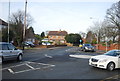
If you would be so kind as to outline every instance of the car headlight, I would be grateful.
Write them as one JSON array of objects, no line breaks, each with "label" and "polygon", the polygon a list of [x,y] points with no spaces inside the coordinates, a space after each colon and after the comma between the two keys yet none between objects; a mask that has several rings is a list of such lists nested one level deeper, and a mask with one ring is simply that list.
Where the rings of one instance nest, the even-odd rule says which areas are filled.
[{"label": "car headlight", "polygon": [[100,60],[99,62],[106,62],[108,60],[106,59],[102,59],[104,60]]},{"label": "car headlight", "polygon": [[85,49],[88,49],[88,47],[85,47]]}]

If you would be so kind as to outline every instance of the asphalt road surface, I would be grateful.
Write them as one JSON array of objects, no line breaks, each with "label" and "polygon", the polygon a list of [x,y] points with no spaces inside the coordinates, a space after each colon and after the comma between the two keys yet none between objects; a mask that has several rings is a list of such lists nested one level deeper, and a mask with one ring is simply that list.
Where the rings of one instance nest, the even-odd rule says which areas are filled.
[{"label": "asphalt road surface", "polygon": [[[106,80],[107,79],[118,79],[118,78],[120,74],[120,69],[117,69],[113,71],[103,70],[105,69],[94,68],[88,65],[88,61],[90,57],[95,55],[99,55],[99,53],[93,52],[84,52],[78,51],[78,48],[74,47],[58,47],[54,48],[50,48],[38,49],[33,49],[25,50],[24,52],[23,61],[19,62],[15,61],[7,61],[2,64],[2,68],[0,71],[2,71],[2,79],[86,79],[84,80],[91,79],[98,79],[102,81]],[[74,57],[75,56],[77,57]]]}]

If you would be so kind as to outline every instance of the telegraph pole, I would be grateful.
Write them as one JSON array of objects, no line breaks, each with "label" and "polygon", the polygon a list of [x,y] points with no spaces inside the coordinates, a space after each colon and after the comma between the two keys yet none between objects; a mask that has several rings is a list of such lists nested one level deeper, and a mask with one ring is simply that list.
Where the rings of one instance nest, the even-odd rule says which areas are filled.
[{"label": "telegraph pole", "polygon": [[23,51],[24,49],[25,36],[26,26],[26,18],[27,6],[27,0],[26,0],[25,5],[25,13],[24,18],[24,22],[23,35]]},{"label": "telegraph pole", "polygon": [[10,0],[9,1],[9,5],[8,16],[8,42],[10,42],[9,39],[9,34],[10,22]]}]

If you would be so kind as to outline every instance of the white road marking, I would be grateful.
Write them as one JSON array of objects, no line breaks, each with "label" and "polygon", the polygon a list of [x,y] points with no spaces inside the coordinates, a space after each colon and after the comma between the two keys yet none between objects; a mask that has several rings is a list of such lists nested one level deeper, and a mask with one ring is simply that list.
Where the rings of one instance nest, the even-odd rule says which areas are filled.
[{"label": "white road marking", "polygon": [[9,72],[13,74],[14,74],[13,70],[12,69],[8,69]]},{"label": "white road marking", "polygon": [[27,64],[25,65],[32,69],[36,69],[35,68]]},{"label": "white road marking", "polygon": [[29,69],[25,70],[14,72],[14,74],[21,73],[29,71],[33,70],[32,69]]},{"label": "white road marking", "polygon": [[47,65],[52,65],[50,64],[46,64],[42,63],[32,62],[27,62],[30,63],[36,64]]},{"label": "white road marking", "polygon": [[[46,65],[43,67],[42,68],[46,68],[53,67],[56,65],[48,64],[40,63],[34,62],[30,62],[28,61],[22,64],[17,65],[8,67],[1,69],[2,70],[7,70],[11,73],[13,74],[25,72],[33,70],[35,70],[42,69],[40,68],[42,67],[37,68],[33,68],[35,67],[28,65],[31,64],[35,64],[42,65]],[[25,65],[29,67],[31,69],[28,69],[20,71],[14,72],[11,68],[22,66],[23,65]]]},{"label": "white road marking", "polygon": [[16,65],[4,68],[0,69],[0,70],[4,70],[15,67],[21,66],[25,64],[25,63],[17,65]]},{"label": "white road marking", "polygon": [[45,54],[46,57],[51,58],[53,57],[51,56],[47,56],[49,55]]},{"label": "white road marking", "polygon": [[91,55],[68,55],[71,57],[79,58],[83,58],[87,59],[91,58]]}]

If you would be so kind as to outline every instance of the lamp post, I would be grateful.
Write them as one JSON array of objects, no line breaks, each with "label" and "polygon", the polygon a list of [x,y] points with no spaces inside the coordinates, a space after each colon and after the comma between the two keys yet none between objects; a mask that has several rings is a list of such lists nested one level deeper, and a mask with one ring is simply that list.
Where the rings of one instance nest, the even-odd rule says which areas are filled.
[{"label": "lamp post", "polygon": [[9,34],[10,22],[10,0],[9,1],[9,5],[8,16],[8,39],[7,39],[9,43]]},{"label": "lamp post", "polygon": [[24,22],[23,35],[23,51],[24,49],[25,36],[26,26],[26,18],[27,6],[27,0],[26,0],[25,5],[25,11]]},{"label": "lamp post", "polygon": [[108,45],[107,41],[108,43],[108,38],[106,36],[106,53],[108,50],[108,46],[107,48]]},{"label": "lamp post", "polygon": [[[97,41],[97,49],[99,49],[99,45],[98,47],[99,41],[99,29],[96,35]],[[90,19],[95,19],[98,20],[96,18],[90,17]]]},{"label": "lamp post", "polygon": [[98,47],[99,41],[99,32],[98,30],[97,37],[97,49],[99,49],[99,45]]}]

